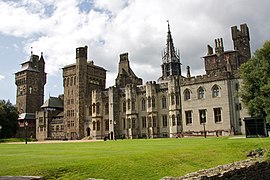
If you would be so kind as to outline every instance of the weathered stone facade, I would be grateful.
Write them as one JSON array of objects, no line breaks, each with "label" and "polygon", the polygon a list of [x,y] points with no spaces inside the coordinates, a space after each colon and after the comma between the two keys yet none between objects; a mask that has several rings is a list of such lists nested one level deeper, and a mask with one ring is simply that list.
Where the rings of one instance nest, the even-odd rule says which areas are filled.
[{"label": "weathered stone facade", "polygon": [[205,133],[208,135],[228,135],[234,133],[244,133],[242,118],[247,115],[247,111],[242,107],[238,93],[241,86],[241,79],[239,79],[239,66],[250,58],[249,34],[247,25],[243,24],[238,31],[237,27],[231,27],[234,50],[226,51],[224,50],[222,38],[215,40],[215,50],[208,44],[208,51],[206,56],[204,56],[204,61],[206,74],[200,76],[192,77],[188,66],[186,77],[181,75],[180,61],[179,52],[175,49],[169,25],[168,26],[167,41],[162,57],[162,76],[156,81],[150,81],[143,85],[142,79],[137,77],[130,67],[128,53],[120,54],[118,74],[114,86],[105,89],[106,75],[106,70],[101,67],[94,65],[93,61],[87,62],[87,47],[81,47],[76,49],[76,63],[63,67],[64,101],[63,121],[65,138],[72,139],[80,139],[86,137],[97,139],[106,137],[111,139],[118,138],[134,138],[179,137],[183,135],[201,135]]},{"label": "weathered stone facade", "polygon": [[[27,114],[33,115],[35,112],[39,110],[44,101],[44,87],[46,83],[45,62],[43,57],[43,53],[41,53],[41,57],[34,55],[31,51],[31,55],[29,60],[21,64],[21,70],[15,73],[15,83],[17,87],[16,100],[16,106],[21,116],[28,116]],[[27,130],[30,132],[28,136],[35,137],[35,128],[36,124],[35,119],[25,119],[21,118],[18,122],[19,126],[17,133],[17,137],[25,137],[25,123],[27,120],[28,124]]]}]

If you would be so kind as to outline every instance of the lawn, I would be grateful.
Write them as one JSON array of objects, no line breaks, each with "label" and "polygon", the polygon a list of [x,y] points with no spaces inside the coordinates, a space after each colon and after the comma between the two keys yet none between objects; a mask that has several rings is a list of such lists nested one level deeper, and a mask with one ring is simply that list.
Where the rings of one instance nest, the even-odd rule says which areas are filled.
[{"label": "lawn", "polygon": [[0,143],[0,176],[13,175],[21,175],[44,176],[48,179],[85,179],[89,178],[110,179],[160,179],[165,176],[180,176],[184,174],[202,169],[213,167],[221,164],[225,164],[240,160],[245,159],[247,154],[252,150],[260,147],[270,149],[270,138],[266,138],[262,139],[254,138],[247,139],[241,138],[230,139],[229,137],[224,137],[220,138],[193,138],[171,139],[151,139],[106,141],[90,142],[82,142],[74,143],[74,142],[43,144],[10,144]]}]

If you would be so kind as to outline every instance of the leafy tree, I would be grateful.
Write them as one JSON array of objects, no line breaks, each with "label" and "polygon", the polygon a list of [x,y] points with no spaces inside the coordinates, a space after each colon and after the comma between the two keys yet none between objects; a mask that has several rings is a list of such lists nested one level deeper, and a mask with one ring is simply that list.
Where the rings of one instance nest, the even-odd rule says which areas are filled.
[{"label": "leafy tree", "polygon": [[256,117],[262,118],[266,118],[270,123],[270,41],[266,41],[263,47],[257,50],[254,55],[251,59],[241,66],[240,71],[240,75],[243,80],[243,84],[240,95],[244,103],[247,107],[250,115]]},{"label": "leafy tree", "polygon": [[10,101],[0,100],[0,124],[2,127],[0,135],[0,138],[7,138],[15,136],[18,125],[18,113],[16,107],[11,104]]}]

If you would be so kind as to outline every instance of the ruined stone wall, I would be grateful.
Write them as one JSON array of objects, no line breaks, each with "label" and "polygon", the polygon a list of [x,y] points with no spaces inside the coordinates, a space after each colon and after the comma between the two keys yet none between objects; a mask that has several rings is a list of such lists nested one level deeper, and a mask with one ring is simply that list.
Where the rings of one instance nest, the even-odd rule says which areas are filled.
[{"label": "ruined stone wall", "polygon": [[270,169],[270,162],[268,161],[253,159],[249,159],[241,161],[225,165],[218,166],[214,168],[199,171],[187,174],[187,175],[179,177],[165,177],[161,179],[163,180],[191,180],[195,179],[202,180],[214,179],[229,180],[244,180],[265,179],[269,179]]}]

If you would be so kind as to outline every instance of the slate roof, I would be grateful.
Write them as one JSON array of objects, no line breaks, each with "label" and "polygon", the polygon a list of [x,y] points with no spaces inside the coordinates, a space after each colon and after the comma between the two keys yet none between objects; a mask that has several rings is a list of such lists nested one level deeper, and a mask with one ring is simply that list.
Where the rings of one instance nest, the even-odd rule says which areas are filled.
[{"label": "slate roof", "polygon": [[63,103],[61,99],[57,97],[49,97],[49,99],[45,101],[45,103],[40,107],[43,108],[52,108],[63,109]]}]

